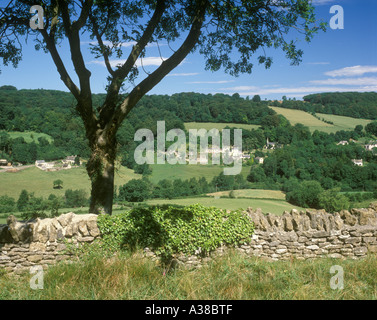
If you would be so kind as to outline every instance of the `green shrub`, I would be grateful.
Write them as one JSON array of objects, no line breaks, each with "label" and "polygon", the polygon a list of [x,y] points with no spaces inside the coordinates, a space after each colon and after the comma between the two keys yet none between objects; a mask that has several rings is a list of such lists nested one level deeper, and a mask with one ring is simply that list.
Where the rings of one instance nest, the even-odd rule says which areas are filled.
[{"label": "green shrub", "polygon": [[7,213],[16,211],[16,204],[15,199],[6,195],[2,195],[4,196],[0,196],[0,213]]},{"label": "green shrub", "polygon": [[137,207],[127,212],[113,216],[105,215],[98,216],[98,225],[102,233],[101,241],[105,247],[114,251],[127,248],[133,250],[139,247],[147,247],[163,258],[167,258],[176,253],[193,254],[198,251],[204,254],[212,251],[222,245],[236,245],[249,242],[253,233],[253,224],[250,218],[241,211],[233,211],[229,212],[213,207],[205,207],[197,204],[185,207],[173,206],[165,206]]}]

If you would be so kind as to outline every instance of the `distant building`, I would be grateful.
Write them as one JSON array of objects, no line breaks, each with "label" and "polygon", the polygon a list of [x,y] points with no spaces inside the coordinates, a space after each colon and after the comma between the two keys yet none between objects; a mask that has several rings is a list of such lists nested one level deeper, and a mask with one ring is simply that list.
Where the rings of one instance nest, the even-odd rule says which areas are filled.
[{"label": "distant building", "polygon": [[265,163],[264,162],[264,158],[262,157],[257,157],[254,159],[256,163],[261,164]]},{"label": "distant building", "polygon": [[372,151],[373,148],[377,148],[377,141],[373,141],[375,142],[371,142],[368,144],[364,145],[364,148],[368,151]]},{"label": "distant building", "polygon": [[35,162],[35,166],[39,167],[43,167],[45,164],[46,163],[45,160],[36,160]]},{"label": "distant building", "polygon": [[62,160],[63,164],[68,164],[73,165],[75,162],[76,156],[67,156],[65,160],[64,158],[63,162]]},{"label": "distant building", "polygon": [[0,159],[0,166],[7,166],[8,165],[8,161],[5,159]]},{"label": "distant building", "polygon": [[347,145],[349,144],[348,141],[341,141],[336,144],[338,145],[344,145],[342,146]]},{"label": "distant building", "polygon": [[267,141],[266,144],[264,148],[267,149],[275,149],[277,147],[277,143],[273,142],[270,142],[268,138],[267,137]]},{"label": "distant building", "polygon": [[363,166],[363,160],[361,159],[352,159],[352,161],[355,165],[359,166]]}]

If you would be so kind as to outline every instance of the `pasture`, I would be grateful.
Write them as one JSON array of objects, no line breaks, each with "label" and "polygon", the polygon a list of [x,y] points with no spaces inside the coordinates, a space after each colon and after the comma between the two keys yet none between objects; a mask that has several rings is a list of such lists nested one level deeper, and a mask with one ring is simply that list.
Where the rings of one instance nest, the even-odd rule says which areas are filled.
[{"label": "pasture", "polygon": [[308,127],[312,133],[316,130],[321,131],[328,133],[334,133],[338,131],[345,130],[353,130],[356,126],[360,124],[364,126],[372,121],[371,120],[359,119],[341,116],[333,115],[322,114],[318,113],[317,116],[326,120],[335,123],[333,124],[326,123],[318,119],[309,113],[299,110],[282,108],[280,107],[269,107],[279,114],[283,115],[285,117],[290,121],[291,125],[296,125],[294,124],[300,123]]},{"label": "pasture", "polygon": [[[193,178],[199,179],[200,178],[205,177],[208,182],[209,182],[216,176],[220,174],[224,170],[224,166],[220,165],[212,165],[209,159],[209,165],[200,165],[202,164],[193,165],[185,164],[187,165],[180,164],[172,165],[167,163],[162,165],[158,164],[150,165],[152,169],[152,174],[149,178],[151,182],[156,183],[161,180],[166,179],[170,180],[179,179],[185,180]],[[241,170],[241,174],[243,175],[245,179],[250,172],[250,167],[243,165]]]},{"label": "pasture", "polygon": [[[285,200],[285,195],[282,191],[274,190],[252,189],[242,189],[240,190],[233,190],[234,192],[234,196],[237,198],[243,198],[262,199],[266,199]],[[219,191],[221,192],[209,193],[208,196],[219,197],[228,197],[230,191]]]},{"label": "pasture", "polygon": [[46,138],[51,144],[53,142],[53,138],[47,134],[30,131],[22,132],[12,131],[14,132],[7,132],[12,140],[20,137],[24,138],[25,142],[27,143],[36,142],[34,143],[39,143],[38,140],[38,138],[42,137]]},{"label": "pasture", "polygon": [[175,199],[168,200],[162,199],[155,199],[146,201],[147,204],[152,205],[173,204],[186,206],[194,204],[199,204],[211,207],[211,206],[223,209],[229,210],[246,209],[250,207],[254,209],[261,208],[264,213],[272,213],[278,215],[282,215],[285,211],[289,211],[294,208],[298,210],[305,210],[305,209],[292,205],[287,202],[283,200],[267,199],[254,199],[240,198],[236,199],[230,198],[201,197],[191,197],[193,198]]},{"label": "pasture", "polygon": [[[17,172],[0,172],[0,195],[7,195],[16,199],[17,200],[22,189],[35,193],[35,196],[42,196],[46,198],[51,194],[54,194],[58,196],[64,196],[65,191],[68,189],[76,190],[77,189],[83,189],[90,195],[91,184],[87,173],[85,167],[73,168],[68,170],[64,170],[52,172],[43,171],[35,167],[33,167]],[[129,180],[142,177],[140,175],[136,174],[131,170],[125,167],[121,167],[116,170],[115,177],[115,185],[122,185],[128,182]],[[63,189],[53,189],[53,181],[57,180],[58,179],[63,180]]]}]

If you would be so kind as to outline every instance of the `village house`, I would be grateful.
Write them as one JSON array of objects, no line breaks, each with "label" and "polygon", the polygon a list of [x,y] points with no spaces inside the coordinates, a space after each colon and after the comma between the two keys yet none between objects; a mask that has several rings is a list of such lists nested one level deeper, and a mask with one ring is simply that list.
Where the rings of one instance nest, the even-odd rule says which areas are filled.
[{"label": "village house", "polygon": [[265,163],[264,162],[264,158],[262,157],[257,157],[254,159],[256,163],[261,164]]},{"label": "village house", "polygon": [[43,170],[52,169],[54,167],[54,163],[48,163],[44,161],[46,160],[36,160],[35,162],[35,166],[40,169]]},{"label": "village house", "polygon": [[245,159],[251,159],[251,158],[250,154],[244,152],[242,155],[242,158]]},{"label": "village house", "polygon": [[265,146],[263,147],[266,149],[270,149],[274,150],[277,146],[277,143],[273,142],[270,142],[268,138],[267,137],[267,141]]},{"label": "village house", "polygon": [[338,145],[344,145],[342,146],[347,145],[349,144],[348,141],[341,141],[336,144]]},{"label": "village house", "polygon": [[74,166],[76,156],[67,156],[66,159],[62,160],[63,164],[68,164],[72,166],[73,164]]},{"label": "village house", "polygon": [[361,159],[354,159],[350,160],[356,165],[359,166],[363,166],[363,160]]},{"label": "village house", "polygon": [[36,168],[37,167],[41,167],[46,163],[45,160],[36,160],[35,163]]},{"label": "village house", "polygon": [[372,141],[374,142],[370,142],[369,144],[364,145],[364,148],[368,151],[372,151],[373,148],[377,148],[377,141]]}]

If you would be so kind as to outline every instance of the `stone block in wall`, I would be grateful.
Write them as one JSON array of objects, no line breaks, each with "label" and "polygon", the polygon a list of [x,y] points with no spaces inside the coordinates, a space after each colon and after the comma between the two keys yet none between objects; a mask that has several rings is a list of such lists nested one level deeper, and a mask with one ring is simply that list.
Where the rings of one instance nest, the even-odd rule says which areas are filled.
[{"label": "stone block in wall", "polygon": [[358,221],[361,226],[367,225],[372,226],[377,226],[377,212],[374,210],[370,208],[366,209],[351,209],[351,213],[356,216],[358,217]]},{"label": "stone block in wall", "polygon": [[294,230],[292,218],[291,214],[286,211],[283,214],[282,218],[284,225],[284,230],[288,232],[292,231]]},{"label": "stone block in wall", "polygon": [[366,255],[368,251],[367,247],[361,246],[362,247],[358,247],[354,248],[353,253],[357,256],[361,256]]},{"label": "stone block in wall", "polygon": [[33,225],[32,223],[28,223],[18,222],[15,217],[14,215],[10,215],[7,219],[8,230],[14,242],[20,242],[31,241],[32,237]]},{"label": "stone block in wall", "polygon": [[358,221],[358,218],[350,213],[348,210],[343,210],[340,212],[340,216],[344,222],[344,224],[346,224],[352,226],[356,225]]}]

